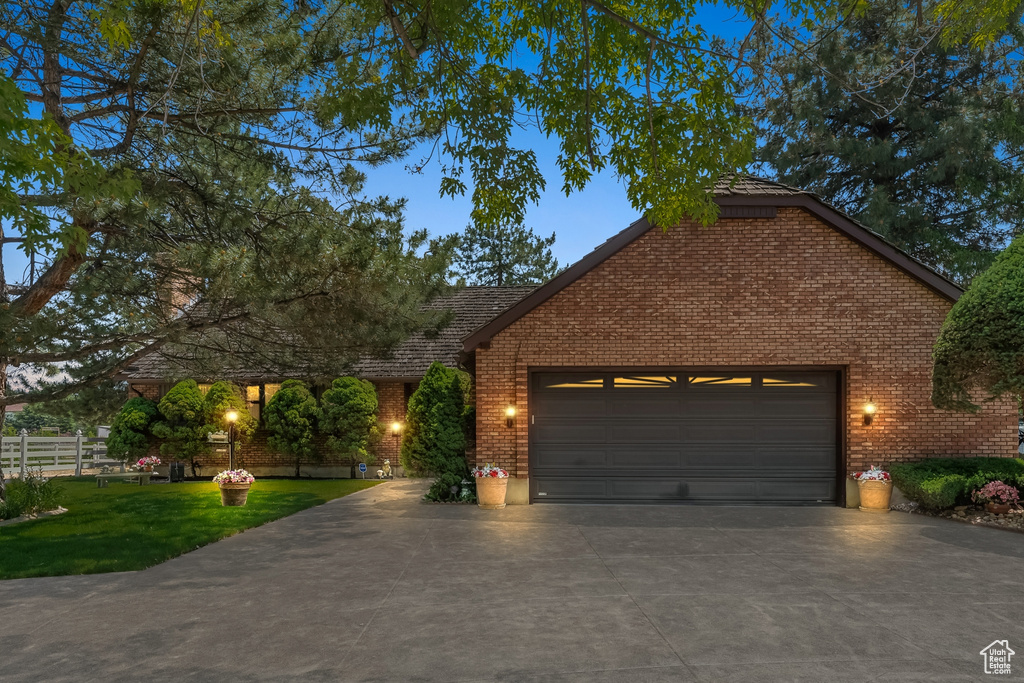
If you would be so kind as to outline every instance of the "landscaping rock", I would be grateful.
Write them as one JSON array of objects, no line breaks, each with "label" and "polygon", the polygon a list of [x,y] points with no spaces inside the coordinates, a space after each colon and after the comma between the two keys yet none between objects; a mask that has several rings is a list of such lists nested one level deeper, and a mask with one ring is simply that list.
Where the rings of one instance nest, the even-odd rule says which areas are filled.
[{"label": "landscaping rock", "polygon": [[932,511],[915,506],[901,505],[893,505],[892,510],[920,514],[983,526],[1002,528],[1024,533],[1024,509],[1011,510],[1009,513],[1001,515],[990,513],[980,507],[965,505],[956,507],[950,510]]}]

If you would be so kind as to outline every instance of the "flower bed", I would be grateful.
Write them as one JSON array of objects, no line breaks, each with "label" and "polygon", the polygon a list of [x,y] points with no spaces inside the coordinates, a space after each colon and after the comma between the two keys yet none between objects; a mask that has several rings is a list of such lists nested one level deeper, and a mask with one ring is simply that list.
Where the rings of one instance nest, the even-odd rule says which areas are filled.
[{"label": "flower bed", "polygon": [[1017,458],[1002,458],[981,457],[977,458],[931,458],[912,463],[900,463],[891,465],[890,470],[894,484],[906,497],[924,507],[935,510],[947,509],[959,505],[969,505],[972,491],[979,489],[990,482],[999,481],[1018,487],[1024,484],[1024,460]]}]

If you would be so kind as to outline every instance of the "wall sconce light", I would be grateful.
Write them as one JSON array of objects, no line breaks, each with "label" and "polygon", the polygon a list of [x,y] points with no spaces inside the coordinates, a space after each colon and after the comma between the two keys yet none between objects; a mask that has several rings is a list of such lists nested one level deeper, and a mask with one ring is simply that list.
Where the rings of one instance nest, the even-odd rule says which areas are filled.
[{"label": "wall sconce light", "polygon": [[877,412],[877,407],[871,398],[863,409],[863,424],[870,427]]},{"label": "wall sconce light", "polygon": [[506,419],[506,425],[508,428],[512,428],[515,422],[516,410],[515,406],[510,405],[506,409],[505,413]]},{"label": "wall sconce light", "polygon": [[392,436],[396,438],[400,437],[402,429],[402,424],[396,421],[392,423],[391,428]]}]

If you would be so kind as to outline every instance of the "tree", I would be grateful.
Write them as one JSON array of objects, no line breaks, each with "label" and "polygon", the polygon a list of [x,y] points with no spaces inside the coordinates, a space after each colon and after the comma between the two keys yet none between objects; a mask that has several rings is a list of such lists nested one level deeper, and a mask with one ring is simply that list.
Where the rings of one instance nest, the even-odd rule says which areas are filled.
[{"label": "tree", "polygon": [[76,424],[91,427],[108,424],[116,417],[128,399],[126,382],[111,380],[84,389],[65,398],[40,404],[45,412],[56,417],[68,418]]},{"label": "tree", "polygon": [[158,409],[162,419],[154,423],[152,427],[153,435],[163,440],[160,449],[161,454],[189,463],[193,476],[198,476],[198,456],[210,452],[208,437],[213,430],[207,420],[207,408],[205,399],[196,382],[190,379],[180,382],[170,389],[158,403]]},{"label": "tree", "polygon": [[933,387],[932,402],[937,407],[975,413],[979,408],[973,394],[983,390],[991,400],[1007,394],[1018,397],[1024,396],[1024,237],[1018,237],[997,257],[991,268],[975,278],[971,285],[955,304],[946,319],[934,348]]},{"label": "tree", "polygon": [[157,403],[142,397],[134,397],[126,402],[112,422],[110,434],[106,441],[108,455],[124,462],[144,457],[149,449],[152,425],[160,416]]},{"label": "tree", "polygon": [[469,473],[465,457],[466,442],[464,428],[465,397],[459,372],[434,361],[410,398],[401,447],[400,459],[403,467],[411,476],[434,476],[434,481],[425,497],[430,500],[456,500],[461,482]]},{"label": "tree", "polygon": [[374,385],[370,382],[352,377],[344,377],[333,380],[331,388],[325,391],[321,399],[320,433],[327,435],[327,448],[340,455],[348,462],[353,465],[370,460],[371,456],[369,450],[370,442],[379,435],[377,416],[378,402]]},{"label": "tree", "polygon": [[474,225],[470,224],[461,237],[456,253],[452,269],[470,285],[508,286],[513,285],[540,284],[558,273],[558,264],[550,249],[555,241],[555,235],[545,238],[535,235],[533,230],[520,225]]},{"label": "tree", "polygon": [[[227,432],[232,428],[235,441],[244,443],[249,440],[255,432],[258,426],[258,420],[249,413],[248,405],[240,387],[229,382],[219,381],[211,385],[205,396],[205,419],[211,431]],[[229,411],[233,411],[237,414],[237,418],[233,424],[225,417]]]},{"label": "tree", "polygon": [[[807,50],[793,52],[775,61],[771,90],[758,112],[764,139],[756,158],[776,171],[780,181],[815,192],[912,255],[957,281],[966,282],[986,268],[1024,223],[1024,84],[1019,75],[1023,66],[1020,29],[981,50],[962,42],[923,41],[935,27],[919,25],[921,18],[915,6],[887,0],[852,15],[837,31],[833,25],[822,25],[807,39]],[[925,6],[925,16],[932,16],[936,5]],[[851,93],[851,83],[863,86]]]},{"label": "tree", "polygon": [[45,405],[27,405],[22,411],[8,415],[7,422],[18,434],[24,429],[32,435],[40,434],[43,430],[54,431],[59,434],[70,434],[80,430],[87,431],[92,426],[80,423],[66,416],[55,415],[50,412]]},{"label": "tree", "polygon": [[295,477],[300,476],[300,468],[303,461],[323,461],[323,453],[314,446],[315,427],[320,415],[316,399],[304,382],[297,380],[286,380],[272,397],[265,409],[265,425],[269,432],[268,445],[279,452],[295,459]]}]

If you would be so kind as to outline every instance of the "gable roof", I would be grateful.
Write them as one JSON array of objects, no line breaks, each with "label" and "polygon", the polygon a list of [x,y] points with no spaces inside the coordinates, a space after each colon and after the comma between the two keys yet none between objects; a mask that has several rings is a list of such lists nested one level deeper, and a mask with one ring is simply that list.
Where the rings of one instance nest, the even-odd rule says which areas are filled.
[{"label": "gable roof", "polygon": [[[410,336],[387,358],[363,358],[350,369],[351,374],[364,379],[420,379],[433,361],[438,361],[453,368],[457,365],[464,337],[531,292],[536,285],[495,287],[485,286],[470,286],[459,289],[447,296],[437,298],[424,307],[429,310],[451,310],[455,317],[435,336],[429,336],[421,332]],[[189,376],[187,368],[173,356],[161,354],[159,351],[140,358],[123,376],[130,383],[154,383]],[[286,376],[270,376],[267,371],[241,368],[229,371],[228,380],[275,381],[290,378]]]},{"label": "gable roof", "polygon": [[[721,218],[775,217],[777,207],[797,207],[805,210],[833,229],[854,241],[948,300],[955,302],[963,292],[959,286],[888,242],[881,236],[812,193],[769,180],[748,175],[725,175],[711,189],[715,203],[719,205]],[[599,246],[595,250],[470,334],[463,341],[463,355],[468,354],[503,330],[653,228],[646,218],[642,218]]]}]

